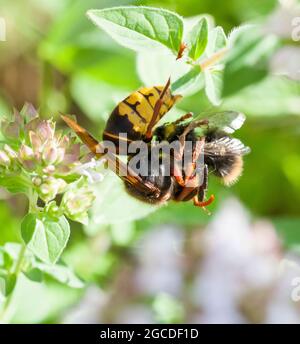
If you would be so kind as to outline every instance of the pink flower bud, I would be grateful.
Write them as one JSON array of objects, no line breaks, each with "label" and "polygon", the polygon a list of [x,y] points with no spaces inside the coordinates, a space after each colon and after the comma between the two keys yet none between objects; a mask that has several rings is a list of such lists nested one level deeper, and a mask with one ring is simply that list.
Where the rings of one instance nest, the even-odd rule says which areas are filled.
[{"label": "pink flower bud", "polygon": [[60,193],[64,192],[65,188],[66,188],[67,184],[63,179],[60,178],[56,180],[58,189],[58,193]]},{"label": "pink flower bud", "polygon": [[51,140],[54,136],[55,129],[55,125],[52,121],[48,120],[42,120],[37,127],[36,132],[42,141]]},{"label": "pink flower bud", "polygon": [[43,172],[47,174],[51,174],[55,172],[55,166],[53,165],[50,165],[46,166],[43,170]]},{"label": "pink flower bud", "polygon": [[23,107],[21,111],[22,115],[26,118],[27,122],[39,116],[38,112],[37,111],[31,103],[26,102]]},{"label": "pink flower bud", "polygon": [[8,167],[10,164],[10,159],[6,153],[5,152],[0,150],[0,165]]},{"label": "pink flower bud", "polygon": [[57,164],[61,163],[64,159],[65,155],[65,149],[63,148],[58,148],[57,151],[57,155],[56,164]]},{"label": "pink flower bud", "polygon": [[60,143],[59,144],[61,148],[65,148],[65,149],[69,147],[70,142],[70,138],[66,135],[65,135],[60,139]]},{"label": "pink flower bud", "polygon": [[22,160],[30,160],[34,158],[34,153],[32,149],[28,146],[24,144],[22,144],[19,150],[19,159]]},{"label": "pink flower bud", "polygon": [[36,186],[40,186],[42,182],[42,179],[39,177],[33,177],[32,179],[32,183]]},{"label": "pink flower bud", "polygon": [[23,160],[22,163],[23,166],[26,170],[31,171],[35,170],[36,166],[36,161],[34,160]]},{"label": "pink flower bud", "polygon": [[53,145],[49,145],[44,148],[44,150],[42,156],[43,159],[46,164],[53,164],[57,159],[57,148]]},{"label": "pink flower bud", "polygon": [[40,186],[40,190],[43,195],[45,195],[49,194],[50,190],[50,186],[47,184],[43,184]]},{"label": "pink flower bud", "polygon": [[5,152],[6,152],[9,157],[9,158],[14,159],[18,158],[17,157],[17,154],[9,145],[5,144],[4,147]]},{"label": "pink flower bud", "polygon": [[38,152],[42,145],[42,141],[41,140],[35,132],[31,131],[29,131],[29,136],[32,148],[33,148],[34,152]]}]

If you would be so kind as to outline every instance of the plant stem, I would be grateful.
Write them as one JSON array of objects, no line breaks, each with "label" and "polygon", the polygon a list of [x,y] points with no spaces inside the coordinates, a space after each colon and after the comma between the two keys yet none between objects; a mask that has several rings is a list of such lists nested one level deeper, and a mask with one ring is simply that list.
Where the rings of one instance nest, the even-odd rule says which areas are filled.
[{"label": "plant stem", "polygon": [[228,50],[227,48],[224,48],[218,51],[208,58],[201,63],[200,64],[201,70],[204,70],[213,65],[221,59],[225,54]]},{"label": "plant stem", "polygon": [[22,265],[26,250],[26,246],[23,244],[20,251],[17,262],[16,263],[15,269],[14,273],[18,276],[21,271]]},{"label": "plant stem", "polygon": [[[17,259],[13,270],[9,273],[16,276],[16,286],[17,284],[19,275],[22,270],[22,265],[25,255],[26,251],[26,247],[24,243],[22,245]],[[14,293],[14,289],[7,297],[4,303],[0,316],[0,322],[7,322],[6,318],[9,312]],[[33,189],[29,189],[29,195],[28,193],[29,203],[29,207],[28,212],[36,212],[38,211],[37,206],[38,195],[37,194]]]},{"label": "plant stem", "polygon": [[30,188],[28,197],[29,199],[29,213],[33,213],[38,211],[37,204],[38,199],[38,195],[32,188],[31,190]]}]

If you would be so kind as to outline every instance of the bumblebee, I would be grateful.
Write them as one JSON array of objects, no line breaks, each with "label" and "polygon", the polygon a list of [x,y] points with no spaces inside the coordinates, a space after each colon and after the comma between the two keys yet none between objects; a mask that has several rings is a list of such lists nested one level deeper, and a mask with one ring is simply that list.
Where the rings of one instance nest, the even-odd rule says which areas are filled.
[{"label": "bumblebee", "polygon": [[[211,173],[221,179],[225,185],[229,186],[236,182],[243,170],[243,155],[250,153],[250,148],[245,146],[240,140],[231,137],[229,134],[240,127],[243,123],[245,119],[245,115],[235,112],[229,111],[217,113],[204,119],[195,120],[191,113],[185,115],[177,121],[159,126],[154,131],[154,138],[160,143],[164,142],[171,143],[176,141],[180,143],[181,148],[172,154],[171,175],[166,173],[167,169],[161,158],[157,171],[150,170],[152,149],[149,149],[148,154],[145,158],[149,160],[149,173],[146,177],[142,178],[144,182],[149,182],[160,190],[157,194],[150,193],[146,194],[142,192],[132,184],[125,182],[126,189],[130,194],[139,199],[151,203],[159,203],[171,200],[178,201],[189,201],[193,199],[194,205],[204,208],[214,201],[214,196],[212,195],[205,201],[206,192],[208,187],[208,174]],[[185,153],[191,157],[191,158],[184,170],[182,167],[182,163],[185,159]],[[184,149],[187,142],[191,143],[191,152]],[[202,162],[196,170],[196,161],[202,156]]]},{"label": "bumblebee", "polygon": [[[240,127],[245,119],[243,114],[235,112],[225,112],[215,114],[206,118],[194,118],[191,113],[185,115],[176,121],[159,126],[154,131],[153,128],[164,114],[173,106],[180,96],[173,96],[169,90],[170,80],[165,87],[159,87],[143,88],[132,94],[119,104],[112,113],[104,130],[103,139],[113,142],[119,147],[119,137],[122,141],[121,133],[127,133],[128,143],[137,141],[148,142],[148,147],[140,162],[148,162],[148,173],[141,175],[138,169],[130,164],[135,155],[130,155],[127,163],[120,160],[118,156],[106,150],[105,157],[110,167],[124,182],[127,192],[134,197],[151,204],[160,204],[171,200],[178,201],[189,201],[193,199],[194,205],[204,208],[214,200],[213,194],[205,201],[206,192],[208,185],[208,172],[212,173],[223,180],[226,185],[233,184],[241,174],[243,163],[242,156],[251,151],[237,139],[230,137],[229,134]],[[103,150],[103,144],[99,142],[73,120],[66,116],[62,116],[63,119],[97,157],[104,157],[98,152]],[[157,153],[152,144],[153,140],[161,145],[179,141],[179,149],[171,153],[171,166],[166,166],[164,159],[160,156],[156,171],[151,169],[151,158]],[[192,157],[183,170],[181,163],[188,154]],[[186,152],[185,147],[187,142],[191,142],[190,150]],[[197,160],[202,158],[203,163],[197,165]],[[123,151],[118,150],[117,154],[124,154]]]},{"label": "bumblebee", "polygon": [[[154,133],[155,137],[160,141],[165,140],[169,142],[185,139],[194,143],[202,139],[205,141],[203,148],[204,162],[210,172],[220,179],[227,186],[234,184],[238,179],[242,173],[243,169],[243,156],[250,153],[250,148],[246,146],[239,140],[230,136],[233,132],[241,127],[245,120],[244,114],[233,111],[225,111],[208,115],[205,119],[193,119],[188,123],[182,121],[188,118],[192,118],[191,112],[180,119],[172,123],[167,123],[157,128]],[[184,145],[183,140],[181,145]],[[196,130],[200,128],[202,130]]]}]

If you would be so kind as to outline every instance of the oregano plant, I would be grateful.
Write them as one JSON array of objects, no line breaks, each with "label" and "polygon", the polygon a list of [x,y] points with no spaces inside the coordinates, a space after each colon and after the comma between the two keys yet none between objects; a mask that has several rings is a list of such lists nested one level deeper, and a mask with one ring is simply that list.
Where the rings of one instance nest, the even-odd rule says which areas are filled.
[{"label": "oregano plant", "polygon": [[[125,6],[99,10],[89,10],[86,15],[96,25],[107,33],[117,42],[123,46],[137,52],[141,65],[145,59],[141,79],[146,82],[152,79],[153,70],[165,68],[164,78],[171,76],[172,83],[171,87],[172,91],[183,95],[187,94],[191,95],[204,90],[209,100],[213,106],[219,106],[224,98],[229,96],[245,87],[262,80],[268,73],[268,60],[278,45],[278,37],[271,35],[266,35],[259,26],[247,25],[236,28],[227,37],[221,26],[213,27],[205,16],[200,16],[193,26],[188,21],[175,13],[162,9],[140,6]],[[152,58],[155,54],[159,57]],[[163,84],[163,80],[158,80]]]},{"label": "oregano plant", "polygon": [[0,185],[13,193],[24,193],[28,199],[28,214],[22,219],[20,232],[23,243],[8,243],[0,248],[0,282],[2,296],[6,297],[3,309],[4,316],[9,305],[10,299],[20,273],[24,274],[31,280],[41,282],[44,274],[50,275],[55,279],[67,285],[77,288],[84,286],[82,281],[67,267],[60,260],[61,255],[66,246],[70,236],[70,225],[68,219],[87,224],[87,211],[90,207],[94,198],[93,192],[88,181],[88,171],[84,168],[91,157],[72,136],[56,129],[56,123],[52,120],[42,119],[32,105],[26,104],[20,112],[16,110],[11,118],[2,122],[2,134],[4,138],[0,152],[0,168],[1,172]]}]

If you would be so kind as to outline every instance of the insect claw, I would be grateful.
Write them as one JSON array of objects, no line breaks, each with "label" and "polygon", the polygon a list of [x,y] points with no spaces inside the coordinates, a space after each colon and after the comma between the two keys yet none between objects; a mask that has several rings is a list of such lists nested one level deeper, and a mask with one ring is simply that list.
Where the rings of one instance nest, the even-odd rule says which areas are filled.
[{"label": "insect claw", "polygon": [[215,200],[215,196],[212,194],[209,198],[208,200],[204,201],[199,201],[197,197],[194,198],[194,205],[202,208],[205,210],[207,209],[205,207],[209,205]]}]

